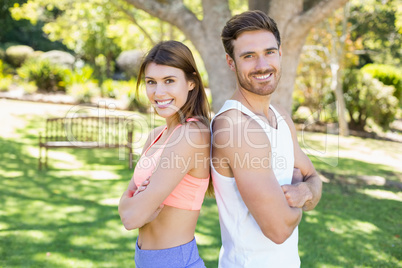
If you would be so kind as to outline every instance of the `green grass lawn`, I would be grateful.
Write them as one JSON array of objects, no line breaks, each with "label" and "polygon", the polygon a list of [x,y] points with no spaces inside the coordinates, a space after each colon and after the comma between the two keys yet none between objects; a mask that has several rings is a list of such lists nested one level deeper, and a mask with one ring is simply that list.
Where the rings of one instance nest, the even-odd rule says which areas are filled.
[{"label": "green grass lawn", "polygon": [[[38,134],[44,127],[44,119],[49,116],[63,116],[71,110],[71,106],[0,100],[0,110],[2,130],[0,134],[0,267],[134,267],[133,256],[137,231],[127,232],[122,225],[117,210],[118,201],[133,172],[127,168],[127,160],[119,159],[117,150],[62,149],[49,151],[49,171],[37,171]],[[301,141],[318,170],[326,174],[329,179],[324,185],[322,200],[314,211],[304,213],[299,229],[299,249],[303,267],[402,267],[402,245],[400,236],[402,228],[401,192],[398,188],[379,185],[366,185],[355,180],[347,180],[363,175],[377,175],[394,182],[401,182],[402,144],[354,137],[342,138],[332,135],[305,133]],[[217,267],[219,248],[221,242],[217,207],[214,199],[206,199],[198,222],[196,235],[200,253],[208,268]],[[138,126],[137,131],[147,133],[149,117],[141,116],[144,123]],[[137,133],[136,138],[140,144],[147,137]]]}]

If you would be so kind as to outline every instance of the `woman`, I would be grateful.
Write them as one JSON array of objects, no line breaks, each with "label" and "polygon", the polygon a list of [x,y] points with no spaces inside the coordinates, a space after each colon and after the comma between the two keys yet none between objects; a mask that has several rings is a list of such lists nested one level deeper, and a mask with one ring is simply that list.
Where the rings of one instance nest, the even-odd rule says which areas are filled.
[{"label": "woman", "polygon": [[139,228],[139,233],[136,244],[135,257],[136,267],[206,267],[199,255],[194,236],[195,229],[200,210],[209,182],[209,156],[210,152],[209,107],[201,79],[191,52],[184,44],[176,41],[166,41],[158,44],[147,54],[140,68],[137,86],[137,93],[143,76],[145,81],[147,95],[157,114],[166,119],[166,124],[151,131],[135,170],[127,190],[122,195],[119,206],[119,214],[126,229],[130,230]]}]

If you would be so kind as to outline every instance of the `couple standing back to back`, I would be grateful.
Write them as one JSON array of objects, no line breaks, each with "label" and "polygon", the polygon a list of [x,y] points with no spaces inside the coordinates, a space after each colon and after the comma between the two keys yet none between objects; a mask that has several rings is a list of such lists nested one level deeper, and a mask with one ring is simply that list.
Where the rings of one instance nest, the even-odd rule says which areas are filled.
[{"label": "couple standing back to back", "polygon": [[[150,134],[127,190],[123,193],[119,206],[119,212],[124,225],[129,230],[139,228],[139,235],[136,243],[135,258],[136,267],[206,267],[199,255],[194,236],[196,225],[203,199],[212,178],[219,214],[222,242],[219,259],[219,267],[226,268],[239,267],[301,267],[298,252],[298,225],[302,216],[302,210],[312,210],[321,198],[321,182],[311,162],[298,145],[295,128],[290,116],[283,110],[270,104],[272,94],[275,90],[281,75],[281,56],[280,35],[275,22],[261,11],[248,11],[231,18],[224,27],[221,37],[227,54],[226,58],[229,68],[236,73],[237,87],[233,95],[209,123],[208,105],[201,79],[191,53],[187,47],[177,41],[166,41],[155,46],[147,55],[141,67],[139,79],[144,75],[147,94],[157,113],[166,119],[166,125],[155,129]],[[293,176],[294,170],[299,170],[299,176]],[[292,183],[292,176],[296,182]]]}]

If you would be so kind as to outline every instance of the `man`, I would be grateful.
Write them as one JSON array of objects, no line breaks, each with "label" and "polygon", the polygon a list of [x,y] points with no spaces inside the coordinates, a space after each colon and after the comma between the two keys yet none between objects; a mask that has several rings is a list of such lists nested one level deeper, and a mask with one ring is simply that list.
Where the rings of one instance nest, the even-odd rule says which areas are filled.
[{"label": "man", "polygon": [[[211,124],[213,142],[211,164],[211,170],[220,219],[222,242],[218,266],[223,268],[244,267],[256,268],[261,267],[300,267],[300,260],[298,253],[298,225],[302,216],[302,210],[309,210],[314,208],[320,199],[322,183],[308,157],[303,153],[298,144],[295,127],[289,115],[281,109],[270,105],[271,97],[275,90],[281,75],[281,55],[280,36],[275,22],[261,11],[247,11],[230,19],[222,31],[222,40],[227,54],[226,59],[230,69],[236,73],[237,87],[231,99],[226,102]],[[294,167],[299,169],[304,181],[291,185]]]}]

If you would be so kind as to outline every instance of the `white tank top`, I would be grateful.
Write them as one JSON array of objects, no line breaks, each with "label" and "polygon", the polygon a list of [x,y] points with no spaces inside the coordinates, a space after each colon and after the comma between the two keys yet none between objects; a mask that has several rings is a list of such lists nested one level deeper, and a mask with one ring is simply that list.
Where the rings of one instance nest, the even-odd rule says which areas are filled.
[{"label": "white tank top", "polygon": [[[278,245],[273,242],[263,234],[259,226],[251,214],[243,201],[239,192],[234,178],[222,176],[216,171],[211,162],[211,172],[219,214],[222,242],[219,259],[219,268],[247,268],[278,267],[283,268],[300,267],[300,259],[298,253],[298,228],[296,227],[291,236],[282,244]],[[247,115],[258,123],[266,133],[271,144],[272,156],[272,165],[273,171],[280,185],[287,184],[291,184],[294,165],[294,157],[292,136],[289,128],[284,118],[278,113],[274,107],[270,106],[276,117],[277,123],[277,129],[273,128],[266,123],[239,102],[234,100],[228,100],[212,120],[211,127],[215,118],[222,113],[232,109],[236,109]]]}]

